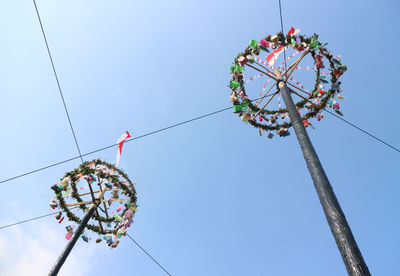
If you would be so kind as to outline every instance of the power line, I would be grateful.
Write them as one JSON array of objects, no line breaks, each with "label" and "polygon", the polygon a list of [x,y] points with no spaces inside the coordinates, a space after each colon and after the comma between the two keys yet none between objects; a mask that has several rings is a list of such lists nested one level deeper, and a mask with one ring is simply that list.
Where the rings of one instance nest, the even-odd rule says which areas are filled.
[{"label": "power line", "polygon": [[[375,139],[385,145],[389,147],[398,152],[400,152],[400,149],[397,148],[379,138],[363,129],[350,122],[345,119],[326,109],[327,108],[321,108],[325,111],[330,114],[346,123],[367,135]],[[289,87],[289,90],[290,92],[295,94],[301,98],[305,100],[306,100],[313,105],[316,105],[311,100],[304,97],[295,92],[291,89]]]},{"label": "power line", "polygon": [[[53,71],[57,84],[58,88],[63,104],[68,120],[73,136],[82,164],[84,164],[84,163],[80,149],[75,133],[73,127],[69,114],[65,100],[63,94],[59,80],[50,50],[46,36],[37,5],[35,0],[33,0],[36,12],[40,25],[42,33],[45,43],[49,58],[50,59]],[[95,198],[91,184],[89,182],[89,187],[91,195],[93,201],[95,201]],[[99,213],[96,207],[95,213],[96,211],[97,217],[99,217]],[[100,222],[100,227],[102,228],[101,224]]]},{"label": "power line", "polygon": [[367,135],[371,137],[385,145],[389,147],[398,152],[400,152],[400,149],[397,148],[379,138],[372,134],[359,127],[343,118],[328,110],[324,108],[325,111],[353,127]]},{"label": "power line", "polygon": [[166,269],[151,256],[144,248],[140,245],[128,234],[127,235],[141,250],[157,264],[164,272],[170,276],[172,276]]},{"label": "power line", "polygon": [[[127,140],[124,142],[127,143],[148,136],[170,129],[204,118],[210,116],[220,113],[233,108],[234,107],[228,107],[209,113],[178,123],[138,136]],[[16,176],[0,181],[0,184],[28,175],[47,169],[53,167],[78,159],[81,156],[77,156],[71,158],[42,167],[25,173],[20,174]],[[327,112],[346,123],[367,135],[387,146],[400,153],[400,149],[399,149],[388,143],[379,138],[365,130],[346,120],[332,112],[326,110]],[[114,147],[118,145],[117,143],[86,153],[82,154],[82,156],[86,156],[95,153]]]},{"label": "power line", "polygon": [[38,9],[35,0],[33,0],[36,12],[40,25],[42,33],[45,43],[49,58],[50,59],[53,71],[57,84],[58,88],[64,107],[68,120],[75,142],[82,163],[84,163],[80,149],[72,124],[66,104],[60,84],[59,80],[50,50],[46,36],[44,29]]},{"label": "power line", "polygon": [[[65,212],[63,211],[56,211],[58,212],[54,212],[40,216],[36,217],[21,221],[17,222],[7,225],[2,226],[1,225],[0,230],[6,228],[17,225],[28,222],[32,221],[46,217],[57,214]],[[74,209],[79,208],[77,207],[72,207],[71,210]]]},{"label": "power line", "polygon": [[[199,116],[185,121],[168,126],[154,131],[149,132],[145,134],[129,139],[128,139],[124,142],[127,143],[142,138],[170,129],[201,119],[210,116],[214,115],[233,108],[234,107],[230,106],[216,111]],[[42,167],[22,174],[13,177],[0,181],[0,184],[31,174],[50,168],[58,165],[78,159],[81,156],[76,156],[59,162]],[[84,156],[91,155],[91,154],[99,152],[107,149],[112,148],[118,145],[118,143],[117,143],[86,153],[81,155]]]},{"label": "power line", "polygon": [[36,217],[21,221],[13,223],[8,225],[2,226],[1,225],[0,230],[6,228],[17,225],[28,222],[39,219],[49,216],[54,215],[59,213],[61,212],[55,212],[51,213],[44,215]]}]

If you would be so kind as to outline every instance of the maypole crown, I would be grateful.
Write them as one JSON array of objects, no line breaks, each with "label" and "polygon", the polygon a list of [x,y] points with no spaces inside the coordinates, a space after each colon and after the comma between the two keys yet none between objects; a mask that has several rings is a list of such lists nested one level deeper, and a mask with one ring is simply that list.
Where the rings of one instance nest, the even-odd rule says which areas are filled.
[{"label": "maypole crown", "polygon": [[[306,127],[313,126],[308,119],[317,118],[319,122],[323,116],[322,111],[326,108],[332,108],[338,115],[343,115],[336,100],[345,98],[338,95],[341,91],[339,79],[347,69],[347,65],[341,64],[341,56],[333,56],[326,48],[327,43],[323,44],[318,40],[318,35],[314,34],[310,37],[298,34],[300,30],[291,28],[287,35],[280,33],[273,36],[269,35],[259,41],[251,40],[248,47],[242,52],[237,55],[231,68],[231,79],[229,85],[231,91],[230,100],[233,104],[233,109],[243,121],[250,124],[260,130],[260,135],[266,131],[268,132],[267,138],[272,138],[274,132],[283,137],[289,135],[289,129],[292,125],[289,119],[287,109],[281,107],[279,83],[283,81],[292,93],[300,98],[295,104]],[[301,82],[297,80],[291,75],[295,71],[305,71],[310,70],[315,71],[315,80],[313,85],[308,91]],[[248,88],[249,82],[260,78],[264,79],[266,82],[258,98],[254,94],[251,101],[248,94],[253,88]],[[314,66],[299,67],[300,61],[308,55],[313,58]],[[275,66],[277,60],[284,51],[293,51],[279,66]],[[278,98],[278,109],[267,109],[273,98]],[[286,68],[286,63],[297,54],[301,55],[298,59]],[[255,76],[245,76],[246,69],[254,70],[259,74]],[[273,70],[277,70],[283,76],[282,81],[274,74]],[[273,85],[277,83],[277,90],[273,93]],[[266,52],[269,55],[263,56]]]}]

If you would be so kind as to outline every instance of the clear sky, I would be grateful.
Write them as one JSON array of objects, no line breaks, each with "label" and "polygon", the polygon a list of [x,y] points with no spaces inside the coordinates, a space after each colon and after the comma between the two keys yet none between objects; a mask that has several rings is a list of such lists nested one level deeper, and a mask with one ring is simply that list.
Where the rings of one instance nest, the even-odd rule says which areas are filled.
[{"label": "clear sky", "polygon": [[[125,144],[120,165],[136,183],[139,209],[129,233],[173,275],[301,275],[330,276],[345,275],[346,271],[323,213],[295,136],[270,139],[259,137],[257,130],[245,124],[229,111]],[[197,116],[229,106],[229,67],[234,57],[247,46],[248,42],[280,31],[278,1],[83,1],[37,0],[42,19],[80,147],[83,153],[112,144],[126,129],[136,136]],[[318,33],[334,54],[340,54],[349,69],[342,78],[344,100],[340,106],[347,119],[399,148],[398,114],[397,105],[400,101],[397,82],[399,69],[398,1],[282,1],[285,32],[293,25],[304,34]],[[76,156],[77,152],[51,68],[32,0],[15,0],[0,2],[1,49],[0,54],[0,145],[0,180]],[[326,113],[325,118],[308,131],[365,259],[373,275],[397,275],[400,246],[399,199],[399,154]],[[65,224],[60,224],[52,217],[0,230],[0,275],[46,275],[65,245]],[[59,275],[164,275],[162,271],[127,238],[122,238],[118,248],[112,250],[105,245],[79,240]],[[1,184],[0,226],[48,213],[48,204],[54,194],[50,188],[63,174],[79,166],[79,159]],[[116,148],[85,156],[85,160],[100,158],[114,163]]]}]

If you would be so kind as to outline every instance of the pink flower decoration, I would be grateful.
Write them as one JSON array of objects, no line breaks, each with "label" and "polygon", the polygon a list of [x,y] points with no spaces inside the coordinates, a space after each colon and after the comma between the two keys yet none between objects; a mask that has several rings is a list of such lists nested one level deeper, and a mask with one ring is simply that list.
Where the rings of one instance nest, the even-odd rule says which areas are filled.
[{"label": "pink flower decoration", "polygon": [[269,47],[269,42],[264,39],[261,39],[260,44],[267,48]]}]

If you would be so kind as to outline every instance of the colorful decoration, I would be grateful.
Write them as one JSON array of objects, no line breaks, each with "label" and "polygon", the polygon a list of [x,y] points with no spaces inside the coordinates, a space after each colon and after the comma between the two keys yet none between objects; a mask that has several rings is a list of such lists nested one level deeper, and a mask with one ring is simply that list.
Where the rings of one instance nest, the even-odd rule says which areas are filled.
[{"label": "colorful decoration", "polygon": [[[280,33],[273,36],[269,35],[259,41],[251,40],[248,47],[236,57],[231,68],[231,74],[232,78],[229,84],[231,91],[230,100],[233,104],[234,112],[245,122],[258,129],[261,137],[266,130],[268,139],[274,137],[271,131],[275,131],[280,137],[290,136],[289,129],[292,125],[287,115],[287,110],[281,107],[280,94],[276,87],[276,77],[272,70],[277,69],[283,77],[294,98],[301,98],[295,103],[306,127],[315,128],[309,120],[315,117],[319,122],[323,117],[322,110],[327,107],[332,108],[338,115],[343,115],[339,110],[339,105],[334,99],[345,99],[337,94],[342,92],[339,79],[348,68],[343,64],[340,56],[334,56],[324,47],[328,44],[321,44],[316,34],[309,37],[299,34],[300,30],[291,28],[286,36]],[[291,73],[300,71],[315,70],[315,83],[308,89],[304,83],[295,79]],[[254,94],[259,98],[253,97],[251,101],[246,90],[247,83],[262,78],[266,79],[260,95]],[[311,56],[314,63],[314,66],[300,66],[300,61],[307,56]],[[278,66],[274,66],[285,50],[288,57]],[[272,105],[274,96],[279,109],[267,109],[267,104]],[[245,77],[246,70],[254,70],[258,74]],[[296,61],[286,65],[285,64],[296,55],[301,55]],[[295,51],[292,55],[289,51]]]},{"label": "colorful decoration", "polygon": [[126,133],[121,136],[117,141],[117,144],[119,144],[117,149],[116,162],[115,167],[119,167],[118,166],[120,159],[122,151],[123,144],[126,140],[127,139],[131,137],[128,131],[126,131]]},{"label": "colorful decoration", "polygon": [[[82,218],[92,204],[92,191],[95,198],[103,190],[105,190],[97,209],[93,216],[86,225],[86,229],[96,233],[101,236],[112,235],[111,242],[106,242],[114,249],[119,243],[118,239],[125,235],[132,222],[133,217],[137,210],[136,205],[137,198],[133,183],[123,171],[112,164],[96,159],[84,163],[74,170],[65,174],[63,178],[57,183],[51,187],[57,196],[49,204],[52,209],[58,208],[61,212],[55,216],[61,225],[64,220],[63,212],[68,221],[79,224]],[[72,224],[66,227],[67,232],[65,238],[69,241],[74,233]],[[91,239],[86,233],[81,236],[85,242],[89,242]],[[112,213],[120,212],[121,216],[117,214],[112,215]],[[102,241],[100,237],[95,242]]]}]

